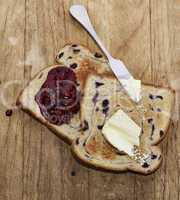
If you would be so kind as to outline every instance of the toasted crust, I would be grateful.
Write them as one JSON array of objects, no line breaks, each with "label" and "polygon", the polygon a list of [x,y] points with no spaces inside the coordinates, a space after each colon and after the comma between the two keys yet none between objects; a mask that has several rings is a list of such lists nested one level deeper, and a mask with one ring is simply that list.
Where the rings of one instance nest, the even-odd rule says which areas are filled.
[{"label": "toasted crust", "polygon": [[72,153],[75,159],[82,164],[83,164],[88,167],[99,170],[103,170],[109,172],[121,173],[124,172],[132,171],[136,173],[147,175],[151,174],[152,173],[160,167],[162,162],[162,158],[160,150],[157,146],[156,149],[152,152],[155,152],[157,155],[159,152],[159,159],[154,163],[152,167],[147,169],[140,167],[136,166],[138,165],[132,165],[131,163],[125,164],[127,165],[123,165],[119,164],[118,166],[113,165],[113,166],[108,165],[105,161],[103,164],[98,162],[94,160],[88,160],[87,158],[85,159],[81,152],[80,153],[76,147],[75,149],[75,145],[72,145],[71,147]]},{"label": "toasted crust", "polygon": [[32,111],[28,109],[22,108],[23,111],[34,118],[34,119],[38,121],[42,124],[44,125],[58,137],[64,141],[66,143],[70,145],[72,142],[70,138],[58,131],[52,127],[49,126],[49,124],[41,120],[41,118],[37,117],[36,114],[32,112]]}]

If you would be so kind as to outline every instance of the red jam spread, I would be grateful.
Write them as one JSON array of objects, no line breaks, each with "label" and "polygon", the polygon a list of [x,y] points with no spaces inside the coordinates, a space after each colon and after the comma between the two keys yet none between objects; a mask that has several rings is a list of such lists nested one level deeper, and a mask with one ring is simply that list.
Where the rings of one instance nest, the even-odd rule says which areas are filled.
[{"label": "red jam spread", "polygon": [[68,124],[72,118],[73,114],[75,114],[79,111],[80,107],[80,91],[77,90],[77,80],[76,75],[72,69],[62,66],[61,67],[57,67],[50,70],[47,76],[47,78],[38,92],[35,97],[35,100],[39,106],[41,113],[45,118],[47,120],[51,123],[58,125],[64,124]]}]

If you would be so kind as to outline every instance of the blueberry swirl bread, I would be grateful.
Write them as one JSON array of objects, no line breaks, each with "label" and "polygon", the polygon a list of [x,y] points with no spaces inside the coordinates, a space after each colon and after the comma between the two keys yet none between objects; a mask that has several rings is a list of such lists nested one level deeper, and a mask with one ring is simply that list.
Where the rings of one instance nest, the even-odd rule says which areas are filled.
[{"label": "blueberry swirl bread", "polygon": [[[70,144],[73,152],[81,161],[95,167],[115,171],[123,171],[130,170],[146,174],[153,172],[160,165],[162,158],[160,148],[156,145],[165,137],[170,120],[171,112],[174,99],[172,91],[166,88],[158,88],[148,85],[143,85],[143,99],[137,104],[133,103],[126,94],[120,84],[113,75],[109,67],[106,59],[99,53],[92,53],[86,48],[82,46],[74,44],[69,44],[59,51],[56,57],[57,65],[47,67],[40,71],[28,84],[19,96],[17,103],[23,110],[29,113]],[[141,150],[150,156],[150,162],[141,164],[137,162],[122,151],[119,151],[108,143],[102,134],[102,129],[105,123],[117,109],[121,109],[139,125],[142,129],[140,140],[140,146]]]}]

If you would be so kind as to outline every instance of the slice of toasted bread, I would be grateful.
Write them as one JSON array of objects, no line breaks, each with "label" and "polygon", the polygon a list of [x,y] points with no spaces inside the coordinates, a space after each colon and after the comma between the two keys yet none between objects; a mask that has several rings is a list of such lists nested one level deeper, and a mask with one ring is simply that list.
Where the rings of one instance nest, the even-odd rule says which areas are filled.
[{"label": "slice of toasted bread", "polygon": [[[124,171],[129,170],[145,174],[151,173],[157,169],[161,162],[162,158],[160,149],[157,145],[165,135],[170,121],[172,107],[174,99],[173,92],[169,89],[155,87],[148,85],[142,85],[142,100],[137,104],[133,103],[125,93],[122,87],[117,80],[112,77],[104,77],[95,75],[91,75],[86,82],[84,91],[85,91],[81,107],[81,117],[82,123],[86,124],[86,130],[83,131],[72,144],[72,151],[82,161],[98,168],[116,171]],[[103,136],[101,131],[105,122],[117,109],[121,109],[129,115],[143,130],[140,139],[140,147],[151,156],[150,164],[141,165],[122,152],[118,152],[115,148],[108,143]]]},{"label": "slice of toasted bread", "polygon": [[[150,86],[143,86],[143,100],[138,104],[134,104],[128,97],[119,83],[112,74],[106,60],[98,53],[93,54],[87,49],[79,45],[67,45],[57,54],[56,59],[59,65],[48,67],[39,72],[29,83],[20,95],[17,101],[24,111],[28,112],[54,132],[59,136],[65,139],[71,144],[73,141],[72,148],[77,157],[89,164],[104,169],[120,171],[130,170],[146,174],[154,171],[159,165],[161,161],[161,151],[156,145],[160,140],[164,138],[169,123],[173,100],[173,94],[169,89],[157,88]],[[45,81],[50,70],[59,66],[66,66],[71,68],[76,74],[79,86],[83,97],[82,98],[80,112],[74,115],[69,124],[64,124],[59,126],[49,122],[43,117],[34,98]],[[141,147],[151,154],[152,154],[152,161],[150,166],[141,166],[122,152],[119,152],[106,141],[102,135],[101,130],[106,119],[107,119],[119,108],[126,112],[133,120],[143,128],[143,133],[141,137]],[[108,100],[108,105],[102,102],[106,99]]]},{"label": "slice of toasted bread", "polygon": [[64,66],[69,67],[75,72],[82,95],[84,91],[84,86],[86,79],[89,75],[93,73],[98,74],[107,74],[111,73],[108,67],[107,62],[101,55],[97,53],[93,55],[88,49],[79,45],[66,45],[58,54],[56,57],[57,61],[61,64],[52,66],[45,68],[38,73],[28,84],[24,90],[23,90],[18,98],[17,102],[21,107],[24,111],[29,113],[53,131],[59,136],[69,143],[72,143],[73,139],[78,135],[82,127],[80,123],[80,118],[79,113],[73,116],[70,123],[61,125],[62,126],[55,125],[49,122],[43,117],[41,113],[38,105],[35,100],[35,96],[38,92],[45,81],[47,77],[49,71],[59,66]]}]

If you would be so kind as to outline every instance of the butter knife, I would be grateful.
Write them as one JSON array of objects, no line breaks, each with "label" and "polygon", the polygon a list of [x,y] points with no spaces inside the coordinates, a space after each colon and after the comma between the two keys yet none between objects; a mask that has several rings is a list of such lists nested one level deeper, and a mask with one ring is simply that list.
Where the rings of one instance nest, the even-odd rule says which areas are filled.
[{"label": "butter knife", "polygon": [[96,42],[99,46],[106,56],[109,62],[109,65],[117,78],[122,85],[126,92],[133,101],[138,102],[140,101],[141,97],[141,80],[137,80],[133,78],[133,77],[128,70],[122,61],[117,59],[113,58],[104,46],[101,41],[94,29],[91,22],[86,9],[84,6],[80,5],[74,5],[70,7],[70,14],[86,29]]}]

